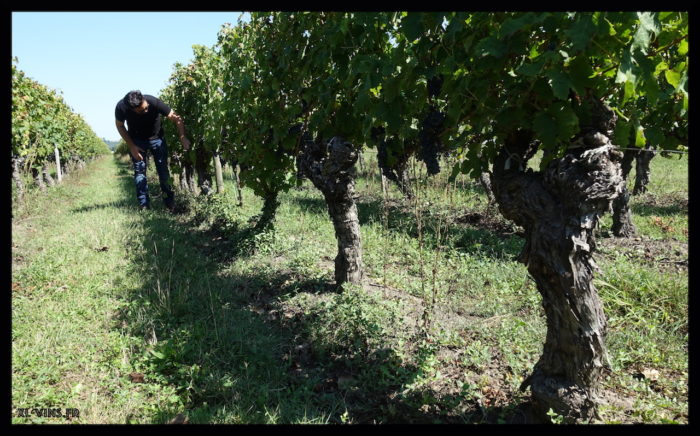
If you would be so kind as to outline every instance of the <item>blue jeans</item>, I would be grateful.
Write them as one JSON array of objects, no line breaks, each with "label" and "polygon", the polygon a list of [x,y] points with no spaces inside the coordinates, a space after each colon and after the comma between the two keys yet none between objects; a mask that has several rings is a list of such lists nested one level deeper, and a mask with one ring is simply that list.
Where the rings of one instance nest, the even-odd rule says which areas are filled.
[{"label": "blue jeans", "polygon": [[167,162],[167,144],[163,137],[151,140],[134,139],[134,143],[141,149],[146,151],[141,153],[143,160],[138,162],[130,155],[134,168],[134,174],[136,189],[136,194],[139,206],[150,206],[150,199],[149,195],[146,175],[146,171],[148,164],[148,150],[153,155],[163,197],[166,207],[171,207],[174,202],[174,193],[169,184],[170,180],[169,172]]}]

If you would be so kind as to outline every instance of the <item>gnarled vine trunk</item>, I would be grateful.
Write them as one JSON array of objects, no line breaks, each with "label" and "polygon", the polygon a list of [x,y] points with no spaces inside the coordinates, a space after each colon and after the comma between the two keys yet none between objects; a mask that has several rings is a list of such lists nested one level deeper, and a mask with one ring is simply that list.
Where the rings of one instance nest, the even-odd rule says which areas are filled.
[{"label": "gnarled vine trunk", "polygon": [[411,200],[414,195],[412,190],[408,173],[408,162],[412,153],[404,153],[394,157],[395,161],[394,166],[389,166],[386,146],[379,147],[377,158],[378,165],[380,169],[380,174],[395,183],[406,199]]},{"label": "gnarled vine trunk", "polygon": [[61,166],[63,177],[68,177],[70,174],[71,169],[69,167],[69,163],[68,159],[64,158],[61,163]]},{"label": "gnarled vine trunk", "polygon": [[200,141],[200,146],[197,147],[196,154],[195,170],[197,174],[197,178],[200,194],[209,195],[213,193],[212,184],[212,176],[210,167],[211,157],[212,157],[204,148],[203,144]]},{"label": "gnarled vine trunk", "polygon": [[412,199],[414,196],[410,183],[410,180],[408,174],[407,162],[404,162],[403,165],[396,170],[397,176],[395,181],[400,190],[404,195],[406,199]]},{"label": "gnarled vine trunk", "polygon": [[275,215],[280,203],[278,200],[278,192],[274,191],[265,195],[263,199],[264,201],[261,215],[254,229],[257,232],[262,232],[272,228]]},{"label": "gnarled vine trunk", "polygon": [[83,169],[82,168],[82,161],[76,156],[70,156],[67,160],[68,160],[68,162],[66,166],[67,171],[65,172],[69,173],[73,173],[77,170]]},{"label": "gnarled vine trunk", "polygon": [[181,185],[188,191],[192,193],[196,193],[196,185],[194,173],[194,166],[190,159],[185,159],[182,165],[181,181]]},{"label": "gnarled vine trunk", "polygon": [[491,180],[491,172],[482,172],[479,177],[479,181],[487,196],[488,200],[488,204],[487,209],[490,210],[492,206],[496,204],[496,200],[493,192]]},{"label": "gnarled vine trunk", "polygon": [[636,229],[632,222],[629,204],[630,195],[626,181],[631,169],[632,163],[638,154],[638,150],[626,150],[621,161],[621,168],[622,176],[625,181],[622,192],[613,202],[612,229],[613,234],[618,237],[631,237],[636,233]]},{"label": "gnarled vine trunk", "polygon": [[186,173],[184,168],[182,168],[180,173],[179,176],[179,185],[181,190],[185,191],[189,191],[189,186],[188,188],[187,182]]},{"label": "gnarled vine trunk", "polygon": [[[177,174],[177,184],[182,192],[189,191],[189,187],[187,183],[187,178],[183,160],[180,156],[176,154],[173,157],[170,162],[170,168],[176,168],[180,171],[175,171]],[[169,173],[173,174],[172,169]]]},{"label": "gnarled vine trunk", "polygon": [[232,170],[235,182],[236,189],[237,191],[238,201],[238,205],[239,207],[243,206],[242,195],[241,184],[240,180],[238,167],[237,162],[234,161],[232,164]]},{"label": "gnarled vine trunk", "polygon": [[17,194],[17,199],[21,201],[23,199],[25,191],[24,183],[22,179],[22,175],[21,171],[22,163],[24,159],[18,156],[12,156],[12,177],[15,183],[16,190]]},{"label": "gnarled vine trunk", "polygon": [[40,188],[41,192],[46,190],[46,184],[45,184],[43,175],[40,169],[32,166],[31,170],[32,176],[36,185]]},{"label": "gnarled vine trunk", "polygon": [[55,186],[56,183],[50,174],[49,164],[45,162],[42,166],[41,172],[44,179],[49,187]]},{"label": "gnarled vine trunk", "polygon": [[648,146],[641,150],[640,150],[636,158],[636,171],[635,184],[632,193],[634,195],[644,194],[647,190],[647,186],[650,178],[650,162],[657,153],[652,147]]},{"label": "gnarled vine trunk", "polygon": [[410,184],[410,180],[408,174],[408,155],[397,158],[399,160],[393,168],[385,166],[380,167],[382,174],[388,179],[395,183],[406,199],[411,200],[414,195]]},{"label": "gnarled vine trunk", "polygon": [[357,284],[361,283],[363,276],[362,258],[359,220],[354,195],[355,164],[358,158],[358,153],[351,143],[345,141],[339,137],[334,137],[326,144],[321,144],[309,141],[305,143],[302,151],[297,160],[298,172],[308,178],[323,194],[333,223],[338,244],[338,251],[335,261],[335,276],[336,284],[340,285],[346,282]]},{"label": "gnarled vine trunk", "polygon": [[543,419],[551,408],[568,422],[590,421],[597,414],[597,402],[600,380],[608,365],[605,342],[606,320],[601,302],[591,280],[596,267],[592,257],[595,246],[593,230],[600,215],[609,210],[610,202],[619,196],[624,184],[619,163],[622,154],[613,149],[608,138],[615,120],[613,112],[608,110],[598,115],[597,128],[584,131],[577,145],[583,146],[572,150],[562,158],[554,159],[542,173],[522,169],[535,150],[530,149],[531,132],[520,132],[510,137],[494,163],[492,185],[501,213],[526,229],[526,243],[518,260],[526,264],[543,298],[543,307],[546,315],[547,333],[542,355],[528,378],[523,382],[521,389],[531,388],[533,409]]}]

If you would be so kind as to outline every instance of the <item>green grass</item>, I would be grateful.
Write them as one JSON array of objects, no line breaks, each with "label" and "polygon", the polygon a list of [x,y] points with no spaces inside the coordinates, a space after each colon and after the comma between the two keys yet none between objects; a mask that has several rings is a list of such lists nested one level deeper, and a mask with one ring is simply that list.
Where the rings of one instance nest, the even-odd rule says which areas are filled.
[{"label": "green grass", "polygon": [[[24,209],[13,220],[13,292],[12,297],[13,407],[75,407],[81,411],[80,423],[124,422],[123,412],[141,410],[147,389],[140,387],[127,395],[124,390],[132,389],[120,375],[130,370],[131,351],[137,341],[120,330],[113,311],[122,306],[133,281],[124,273],[129,261],[122,247],[132,237],[139,234],[134,208],[121,200],[119,174],[108,170],[113,166],[109,157],[91,165],[90,171],[77,178],[73,177],[44,195],[28,196]],[[33,418],[31,422],[53,422],[57,420]],[[162,392],[147,392],[160,398]],[[16,423],[25,420],[13,418]]]},{"label": "green grass", "polygon": [[[244,188],[242,207],[237,207],[230,171],[226,173],[227,191],[204,200],[179,193],[177,203],[184,213],[170,216],[156,197],[151,211],[137,213],[130,170],[124,162],[105,157],[46,193],[30,192],[22,205],[13,208],[12,407],[55,407],[80,409],[79,420],[12,416],[13,423],[163,423],[182,412],[193,423],[520,423],[529,394],[517,390],[539,357],[546,331],[539,293],[524,266],[514,260],[523,244],[517,228],[486,208],[487,200],[479,185],[461,178],[447,186],[444,173],[419,185],[415,202],[404,201],[393,184],[384,202],[374,156],[367,152],[356,185],[367,283],[340,291],[333,286],[333,261],[338,246],[321,194],[308,182],[282,195],[274,231],[255,235],[251,230],[263,202]],[[608,319],[608,347],[613,371],[604,384],[608,400],[601,406],[601,423],[688,423],[688,343],[687,266],[653,260],[680,258],[674,251],[687,245],[687,161],[654,158],[649,194],[632,198],[633,219],[641,235],[627,244],[604,236],[609,223],[602,219],[596,282]],[[149,179],[153,198],[160,191],[152,170]],[[131,382],[131,373],[144,374],[144,383]],[[413,176],[423,181],[419,168]]]},{"label": "green grass", "polygon": [[[646,193],[631,197],[630,203],[633,223],[637,228],[641,236],[657,240],[688,240],[688,159],[687,155],[676,155],[669,158],[657,156],[651,160],[651,176]],[[636,171],[633,167],[628,177],[628,190],[632,192]],[[602,220],[602,225],[610,227],[612,223],[610,215],[606,215]]]}]

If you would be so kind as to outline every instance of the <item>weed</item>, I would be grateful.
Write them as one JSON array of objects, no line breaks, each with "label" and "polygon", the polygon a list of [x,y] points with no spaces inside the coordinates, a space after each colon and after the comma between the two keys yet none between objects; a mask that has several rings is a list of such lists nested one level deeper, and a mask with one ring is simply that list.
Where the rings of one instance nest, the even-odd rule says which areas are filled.
[{"label": "weed", "polygon": [[547,416],[549,416],[551,423],[556,424],[562,424],[564,421],[564,416],[560,415],[555,412],[550,408],[547,413]]}]

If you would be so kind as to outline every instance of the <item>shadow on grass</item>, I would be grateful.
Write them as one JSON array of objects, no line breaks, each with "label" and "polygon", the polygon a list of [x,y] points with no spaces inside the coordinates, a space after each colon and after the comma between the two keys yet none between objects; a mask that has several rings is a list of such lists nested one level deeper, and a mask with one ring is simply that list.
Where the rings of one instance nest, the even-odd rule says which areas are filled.
[{"label": "shadow on grass", "polygon": [[632,204],[631,208],[633,216],[635,215],[648,217],[651,216],[663,216],[663,217],[687,214],[688,208],[678,204],[664,205],[659,205],[652,202],[650,203],[642,203]]},{"label": "shadow on grass", "polygon": [[[200,231],[162,210],[155,209],[142,214],[141,228],[146,229],[144,240],[130,242],[133,249],[141,253],[140,259],[128,266],[129,273],[140,278],[141,286],[130,291],[128,304],[116,322],[125,327],[130,335],[144,338],[144,347],[134,353],[133,369],[145,375],[145,381],[174,389],[182,402],[163,406],[145,418],[148,422],[166,423],[178,413],[185,413],[191,422],[233,422],[246,423],[322,421],[344,413],[342,395],[318,395],[316,386],[327,378],[316,367],[316,362],[305,362],[309,367],[302,367],[294,356],[297,332],[282,326],[260,308],[288,294],[301,291],[328,292],[335,287],[320,280],[289,280],[290,276],[263,268],[255,269],[249,273],[226,274],[224,261],[234,254],[245,255],[245,250],[235,250],[234,243],[242,245],[255,235],[249,228],[234,233],[228,244],[209,232]],[[122,185],[125,198],[132,198],[133,182],[124,178]],[[128,204],[128,199],[115,204]]]},{"label": "shadow on grass", "polygon": [[[143,344],[133,349],[131,365],[155,390],[172,389],[179,399],[144,414],[141,419],[154,423],[167,423],[180,413],[185,414],[191,423],[276,423],[323,422],[340,423],[349,418],[353,422],[483,422],[483,418],[467,414],[458,419],[422,410],[419,399],[401,397],[396,394],[421,375],[425,357],[407,362],[392,349],[368,350],[358,358],[329,351],[327,344],[311,340],[306,326],[314,323],[317,314],[285,309],[283,302],[301,293],[331,297],[337,292],[334,284],[322,279],[307,278],[293,272],[245,262],[246,251],[237,247],[253,237],[249,228],[234,232],[225,240],[210,232],[200,230],[163,210],[155,209],[141,215],[146,236],[141,240],[128,242],[140,258],[128,266],[129,274],[140,278],[140,286],[129,291],[127,304],[121,311],[114,327],[131,336],[143,338]],[[123,183],[124,198],[132,198],[133,181],[125,179]],[[306,206],[325,214],[325,204],[311,201]],[[115,204],[128,204],[127,199]]]},{"label": "shadow on grass", "polygon": [[[132,272],[143,278],[143,286],[132,291],[130,304],[121,317],[129,326],[130,334],[152,342],[142,351],[135,367],[149,381],[174,388],[184,404],[163,406],[146,419],[154,423],[167,423],[178,413],[185,413],[193,423],[259,423],[342,422],[340,417],[348,408],[347,393],[337,385],[339,375],[352,371],[315,348],[317,344],[309,343],[303,328],[313,314],[296,313],[289,319],[277,311],[279,301],[301,292],[330,294],[336,288],[323,280],[307,280],[262,268],[253,272],[225,275],[202,246],[201,236],[190,232],[179,241],[176,235],[187,229],[167,223],[168,218],[150,217],[144,220],[152,235],[143,247],[166,240],[163,252],[167,253],[168,239],[176,240],[173,257],[145,254],[145,261],[131,266]],[[379,368],[365,363],[364,372],[379,372]],[[171,271],[167,264],[170,260],[176,266]],[[179,243],[186,244],[186,249],[176,249]]]},{"label": "shadow on grass", "polygon": [[[518,256],[523,244],[523,239],[514,232],[506,222],[474,212],[455,218],[453,223],[444,230],[444,224],[438,222],[438,218],[433,216],[424,216],[422,227],[425,247],[435,250],[438,246],[438,238],[437,231],[439,224],[443,226],[440,245],[448,245],[453,249],[464,253],[475,254],[496,259],[512,259]],[[406,210],[400,203],[388,205],[387,226],[390,231],[406,234],[415,239],[419,238],[415,212]],[[383,210],[382,201],[378,199],[357,203],[359,221],[361,226],[375,224],[381,225],[383,218]],[[304,212],[322,214],[327,218],[328,214],[325,202],[322,198],[291,196],[290,200],[298,205]]]},{"label": "shadow on grass", "polygon": [[72,209],[71,212],[77,213],[94,211],[100,209],[110,208],[119,209],[128,208],[132,208],[137,212],[137,205],[135,197],[133,200],[121,199],[123,200],[108,202],[104,203],[85,206],[78,208]]}]

